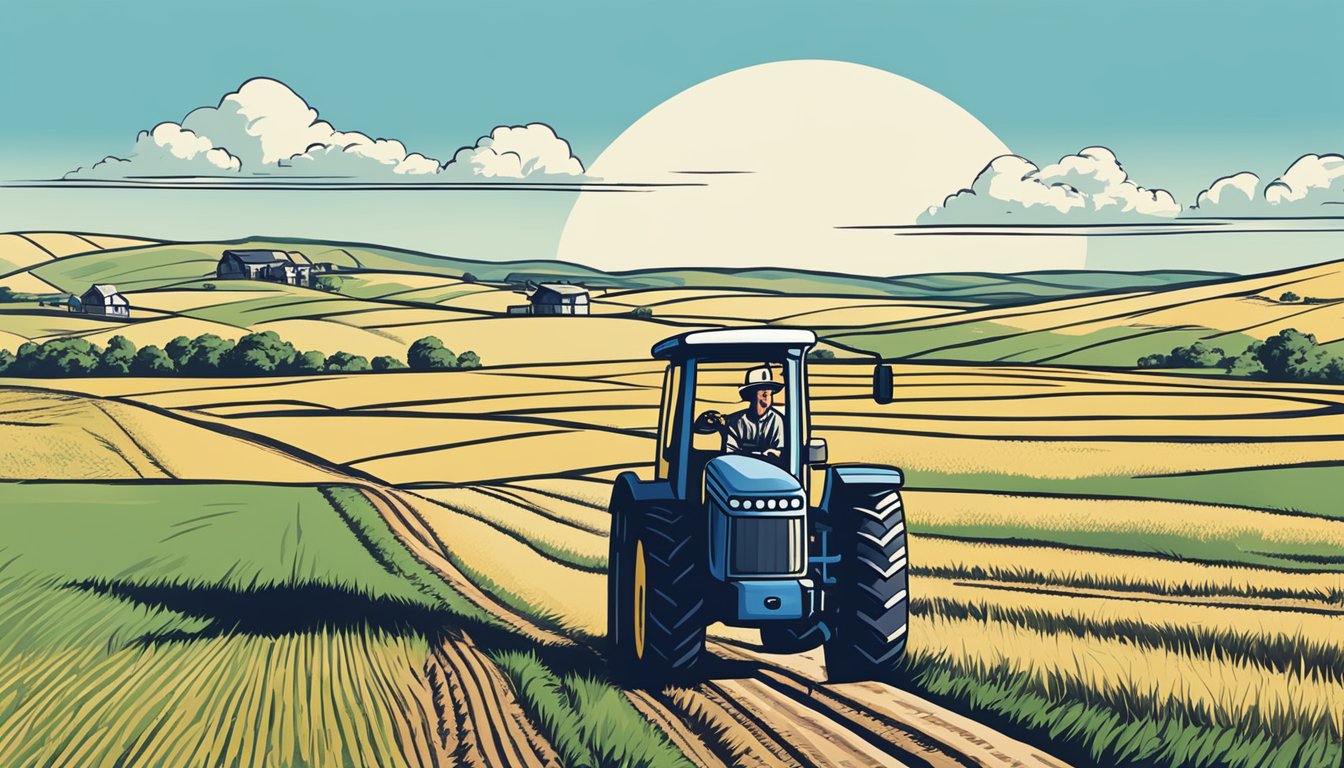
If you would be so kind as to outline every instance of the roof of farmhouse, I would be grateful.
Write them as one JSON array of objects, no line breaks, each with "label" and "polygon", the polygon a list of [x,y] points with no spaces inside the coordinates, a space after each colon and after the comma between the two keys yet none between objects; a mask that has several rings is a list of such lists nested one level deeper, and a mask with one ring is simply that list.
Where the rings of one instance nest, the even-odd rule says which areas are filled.
[{"label": "roof of farmhouse", "polygon": [[559,294],[572,295],[586,294],[588,291],[585,287],[566,283],[542,283],[538,285],[538,292],[549,291]]},{"label": "roof of farmhouse", "polygon": [[294,263],[288,252],[274,250],[226,250],[223,256],[233,256],[243,263],[257,265],[276,263]]}]

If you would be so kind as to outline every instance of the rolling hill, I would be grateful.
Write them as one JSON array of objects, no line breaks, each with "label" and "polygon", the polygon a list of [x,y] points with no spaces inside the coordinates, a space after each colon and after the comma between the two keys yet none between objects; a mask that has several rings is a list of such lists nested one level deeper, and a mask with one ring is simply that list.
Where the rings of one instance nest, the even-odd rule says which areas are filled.
[{"label": "rolling hill", "polygon": [[[209,332],[233,340],[249,332],[273,330],[303,349],[400,356],[416,338],[438,335],[456,350],[474,349],[492,364],[565,361],[576,339],[601,339],[588,354],[596,359],[642,359],[650,344],[680,328],[767,323],[811,327],[824,333],[869,332],[987,309],[1032,305],[1043,301],[1136,294],[1227,279],[1223,274],[1189,272],[1043,272],[1014,275],[934,274],[885,278],[790,270],[645,270],[611,273],[556,261],[481,262],[373,246],[280,239],[211,243],[162,243],[97,235],[29,234],[0,235],[0,285],[26,299],[0,304],[0,347],[15,349],[23,342],[78,336],[103,345],[113,335],[124,335],[140,346]],[[231,246],[299,251],[310,261],[334,264],[339,287],[333,292],[253,281],[222,281],[212,276],[220,253]],[[592,315],[558,324],[542,318],[505,317],[508,306],[524,301],[517,291],[528,280],[578,280],[592,289]],[[135,307],[129,323],[39,307],[33,296],[83,292],[92,283],[114,283]],[[630,316],[639,306],[653,310],[652,322]]]},{"label": "rolling hill", "polygon": [[[851,348],[874,352],[884,357],[921,361],[948,361],[1132,367],[1138,357],[1201,341],[1234,354],[1256,339],[1262,340],[1288,327],[1315,334],[1323,345],[1344,340],[1344,261],[1323,264],[1190,286],[1175,286],[1140,292],[1074,297],[1023,306],[981,308],[952,316],[924,318],[830,335],[828,341]],[[1281,300],[1289,291],[1301,298],[1295,301]]]}]

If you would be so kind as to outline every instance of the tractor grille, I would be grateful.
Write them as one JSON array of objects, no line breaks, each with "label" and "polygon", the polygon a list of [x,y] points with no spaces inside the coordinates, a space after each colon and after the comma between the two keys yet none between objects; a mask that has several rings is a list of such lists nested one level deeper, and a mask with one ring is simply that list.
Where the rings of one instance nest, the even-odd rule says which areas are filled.
[{"label": "tractor grille", "polygon": [[730,571],[735,575],[750,575],[755,576],[800,574],[804,569],[803,519],[795,517],[733,517],[731,540],[732,554]]}]

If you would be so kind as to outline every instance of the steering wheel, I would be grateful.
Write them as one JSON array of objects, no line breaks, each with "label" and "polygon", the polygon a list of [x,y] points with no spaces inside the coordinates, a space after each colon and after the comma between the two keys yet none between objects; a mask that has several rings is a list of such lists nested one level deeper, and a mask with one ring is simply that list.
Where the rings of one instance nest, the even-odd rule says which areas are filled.
[{"label": "steering wheel", "polygon": [[693,430],[696,434],[707,435],[721,433],[726,424],[724,417],[719,411],[709,410],[702,413],[698,416],[693,424]]}]

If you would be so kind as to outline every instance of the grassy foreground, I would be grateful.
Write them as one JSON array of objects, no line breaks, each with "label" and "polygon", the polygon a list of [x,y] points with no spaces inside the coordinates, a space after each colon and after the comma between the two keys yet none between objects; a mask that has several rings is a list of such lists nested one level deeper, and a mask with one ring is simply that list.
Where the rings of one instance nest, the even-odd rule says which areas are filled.
[{"label": "grassy foreground", "polygon": [[[455,625],[487,626],[491,622],[403,548],[356,488],[207,484],[7,483],[0,490],[0,706],[0,765],[436,765],[438,694],[425,673],[434,638]],[[558,745],[582,722],[582,745],[606,765],[679,765],[680,755],[610,686],[599,680],[573,680],[572,721],[541,721],[544,734]],[[555,677],[537,662],[534,674]]]}]

